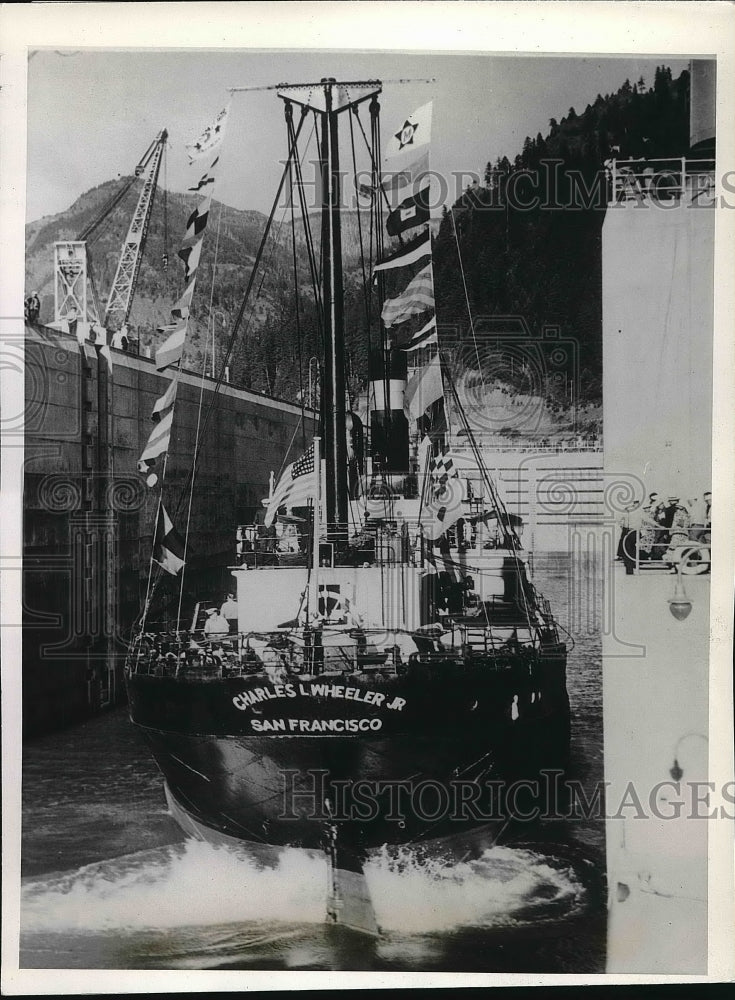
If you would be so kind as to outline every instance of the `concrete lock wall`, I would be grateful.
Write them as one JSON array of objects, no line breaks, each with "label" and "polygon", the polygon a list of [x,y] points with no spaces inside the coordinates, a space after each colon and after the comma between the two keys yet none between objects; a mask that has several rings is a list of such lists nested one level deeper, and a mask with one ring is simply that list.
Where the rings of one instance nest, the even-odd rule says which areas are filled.
[{"label": "concrete lock wall", "polygon": [[[607,783],[607,846],[609,898],[608,973],[704,974],[707,970],[707,834],[706,805],[696,805],[692,783],[707,781],[708,719],[709,575],[682,575],[692,608],[685,620],[675,620],[668,607],[678,577],[660,568],[629,575],[612,561],[619,531],[611,527],[607,544],[612,556],[605,575],[605,602],[610,622],[603,635],[603,678],[605,777]],[[605,481],[613,486],[618,518],[630,502],[656,490],[661,496],[700,497],[711,483],[714,208],[685,196],[662,205],[632,200],[609,208],[603,229],[603,297]]]},{"label": "concrete lock wall", "polygon": [[[80,345],[75,338],[42,328],[26,328],[26,413],[24,491],[24,723],[26,734],[68,724],[116,700],[121,694],[121,673],[126,639],[142,605],[146,587],[158,494],[145,486],[136,464],[153,426],[150,417],[155,401],[164,393],[171,376],[157,374],[152,361],[112,350],[113,373],[91,345]],[[231,584],[228,567],[235,562],[234,524],[251,518],[268,492],[270,471],[280,471],[285,453],[293,439],[292,458],[301,452],[300,407],[225,385],[202,438],[190,525],[190,565],[199,581],[205,580],[216,601]],[[187,477],[193,455],[197,423],[203,423],[214,383],[208,382],[202,395],[198,376],[182,372],[166,478],[165,503],[172,513],[183,496],[177,525],[183,532],[188,511]],[[114,544],[111,580],[102,571],[104,545]],[[314,421],[307,415],[306,440],[314,434]],[[110,629],[114,635],[105,635],[105,603]]]},{"label": "concrete lock wall", "polygon": [[664,203],[627,201],[608,209],[603,230],[603,300],[605,471],[639,477],[648,492],[682,491],[676,496],[699,496],[711,486],[712,370],[714,209],[701,201],[681,200]]}]

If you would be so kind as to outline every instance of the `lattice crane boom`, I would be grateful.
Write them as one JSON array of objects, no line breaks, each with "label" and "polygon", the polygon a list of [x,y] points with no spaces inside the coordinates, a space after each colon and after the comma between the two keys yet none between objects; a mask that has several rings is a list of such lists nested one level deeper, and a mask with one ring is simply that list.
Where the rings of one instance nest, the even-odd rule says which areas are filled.
[{"label": "lattice crane boom", "polygon": [[118,328],[127,321],[140,267],[141,259],[150,220],[154,196],[156,191],[161,162],[168,134],[164,128],[152,143],[136,169],[136,176],[144,176],[143,187],[125,239],[107,303],[105,318],[105,326],[109,329]]}]

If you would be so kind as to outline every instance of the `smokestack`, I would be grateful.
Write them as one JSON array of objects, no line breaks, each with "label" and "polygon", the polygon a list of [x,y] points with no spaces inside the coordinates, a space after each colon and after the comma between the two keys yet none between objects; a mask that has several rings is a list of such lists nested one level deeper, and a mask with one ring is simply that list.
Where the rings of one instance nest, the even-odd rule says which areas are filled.
[{"label": "smokestack", "polygon": [[702,157],[713,157],[715,152],[716,122],[716,60],[691,60],[690,65],[690,154],[696,154]]},{"label": "smokestack", "polygon": [[395,349],[387,351],[378,348],[371,351],[369,361],[370,396],[374,401],[374,408],[371,413],[371,449],[374,462],[385,472],[404,474],[408,470],[409,430],[408,422],[403,410],[404,396],[407,377],[407,357],[405,351]]}]

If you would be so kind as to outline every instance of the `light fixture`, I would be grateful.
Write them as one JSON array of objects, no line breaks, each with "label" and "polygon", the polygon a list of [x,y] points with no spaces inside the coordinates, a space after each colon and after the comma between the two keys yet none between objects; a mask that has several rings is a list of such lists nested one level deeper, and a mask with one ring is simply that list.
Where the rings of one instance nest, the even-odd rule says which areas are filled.
[{"label": "light fixture", "polygon": [[[677,620],[681,621],[687,618],[692,609],[692,603],[687,594],[679,575],[674,590],[674,595],[668,598],[669,608],[670,612]],[[682,572],[679,568],[678,573]]]},{"label": "light fixture", "polygon": [[701,739],[706,743],[709,741],[705,735],[695,732],[689,732],[680,737],[677,742],[674,749],[674,760],[673,765],[669,771],[671,777],[677,784],[681,781],[684,771],[678,760],[679,749],[682,743],[687,740],[693,738]]},{"label": "light fixture", "polygon": [[686,592],[682,577],[683,569],[695,552],[701,557],[701,549],[709,549],[709,545],[691,545],[680,550],[676,570],[676,581],[673,596],[668,598],[669,609],[672,615],[679,621],[685,620],[691,612],[693,604]]},{"label": "light fixture", "polygon": [[670,774],[673,780],[678,783],[683,776],[683,770],[679,764],[678,759],[675,757],[673,765],[670,770]]}]

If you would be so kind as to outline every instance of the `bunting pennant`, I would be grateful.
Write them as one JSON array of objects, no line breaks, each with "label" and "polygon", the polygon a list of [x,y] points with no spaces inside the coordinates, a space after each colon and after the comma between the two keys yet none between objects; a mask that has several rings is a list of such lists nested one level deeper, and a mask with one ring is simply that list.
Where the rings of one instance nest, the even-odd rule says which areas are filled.
[{"label": "bunting pennant", "polygon": [[178,251],[177,255],[184,263],[185,269],[184,282],[189,282],[193,273],[197,270],[201,254],[202,246],[202,239],[200,236],[192,246],[184,246]]},{"label": "bunting pennant", "polygon": [[418,480],[420,503],[420,508],[422,508],[426,494],[426,488],[429,481],[429,472],[432,455],[433,442],[429,435],[424,433],[418,446],[417,451],[417,462]]},{"label": "bunting pennant", "polygon": [[154,427],[138,463],[138,470],[145,475],[155,464],[157,459],[167,452],[169,447],[173,415],[173,411],[169,410]]},{"label": "bunting pennant", "polygon": [[161,419],[162,415],[173,406],[176,396],[178,382],[178,378],[174,378],[170,383],[165,393],[157,399],[152,412],[151,418],[154,423],[158,423]]},{"label": "bunting pennant", "polygon": [[210,189],[201,202],[188,218],[182,247],[192,246],[199,237],[200,239],[206,227],[212,198],[212,192]]},{"label": "bunting pennant", "polygon": [[184,321],[165,329],[173,329],[173,331],[163,344],[156,350],[155,365],[158,371],[162,371],[166,368],[180,361],[183,352],[187,329],[187,323]]},{"label": "bunting pennant", "polygon": [[430,184],[428,179],[424,186],[418,191],[402,201],[387,217],[386,230],[390,236],[397,236],[409,229],[430,221]]},{"label": "bunting pennant", "polygon": [[425,347],[438,342],[436,323],[436,318],[432,317],[423,327],[414,333],[406,344],[400,345],[395,345],[400,349],[409,352],[417,349],[421,347]]},{"label": "bunting pennant", "polygon": [[172,307],[171,314],[174,319],[188,320],[190,313],[190,307],[194,291],[196,276],[196,271],[189,278],[189,282],[176,304]]},{"label": "bunting pennant", "polygon": [[153,560],[159,564],[164,570],[172,575],[177,575],[185,565],[185,545],[184,541],[175,528],[162,502],[159,511],[153,549]]},{"label": "bunting pennant", "polygon": [[416,239],[400,248],[383,261],[374,267],[373,274],[413,264],[431,255],[431,246],[430,231],[427,227]]},{"label": "bunting pennant", "polygon": [[[183,241],[177,255],[184,263],[184,291],[171,310],[172,323],[158,328],[159,332],[167,334],[167,338],[156,351],[155,364],[159,372],[180,363],[183,355],[191,306],[202,249],[204,234],[207,226],[215,179],[215,168],[220,160],[217,155],[198,182],[187,190],[202,193],[203,197],[188,219]],[[161,456],[168,451],[177,386],[177,376],[171,382],[163,395],[156,400],[151,417],[155,425],[138,463],[139,470],[145,475]],[[221,145],[229,112],[229,105],[224,108],[196,141],[186,146],[191,163],[208,154]],[[152,473],[145,482],[152,488],[158,481],[158,476]]]},{"label": "bunting pennant", "polygon": [[212,164],[209,170],[203,176],[194,190],[205,189],[205,195],[200,203],[190,215],[187,221],[185,235],[177,255],[184,263],[185,267],[184,281],[188,285],[192,280],[198,267],[201,253],[204,233],[206,229],[211,205],[214,177],[213,169],[218,161],[218,157]]},{"label": "bunting pennant", "polygon": [[202,204],[193,212],[187,221],[187,226],[179,255],[181,257],[181,250],[192,247],[201,240],[208,221],[209,207],[211,200],[211,195],[203,200]]},{"label": "bunting pennant", "polygon": [[385,158],[389,159],[408,149],[409,151],[417,147],[429,143],[431,138],[431,131],[433,102],[428,102],[406,118],[397,132],[392,135],[386,146]]},{"label": "bunting pennant", "polygon": [[432,457],[429,464],[425,500],[421,515],[421,521],[424,533],[430,539],[436,539],[461,518],[464,512],[463,501],[465,497],[464,480],[460,479],[449,448],[445,447],[437,455]]},{"label": "bunting pennant", "polygon": [[222,140],[229,113],[229,103],[217,116],[214,122],[205,128],[201,135],[194,142],[186,144],[186,149],[191,163],[209,153],[218,147]]},{"label": "bunting pennant", "polygon": [[[429,171],[429,155],[427,151],[413,162],[397,171],[383,173],[380,182],[383,191],[387,194],[393,193],[410,184],[416,185]],[[367,198],[373,197],[376,188],[371,184],[359,184],[358,189],[358,194]]]},{"label": "bunting pennant", "polygon": [[181,258],[184,249],[194,246],[197,242],[201,240],[208,221],[208,217],[211,200],[211,194],[209,194],[189,217],[182,246],[178,254]]},{"label": "bunting pennant", "polygon": [[404,396],[404,406],[414,420],[418,420],[429,406],[444,396],[440,360],[437,354],[429,363],[414,374],[407,384]]},{"label": "bunting pennant", "polygon": [[199,191],[214,185],[215,177],[213,171],[219,161],[219,157],[216,157],[211,164],[209,170],[204,174],[196,185],[188,188],[187,190],[193,192]]},{"label": "bunting pennant", "polygon": [[404,291],[398,296],[385,301],[382,312],[381,317],[386,328],[398,325],[414,315],[434,307],[434,297],[432,267],[429,263],[415,276]]}]

